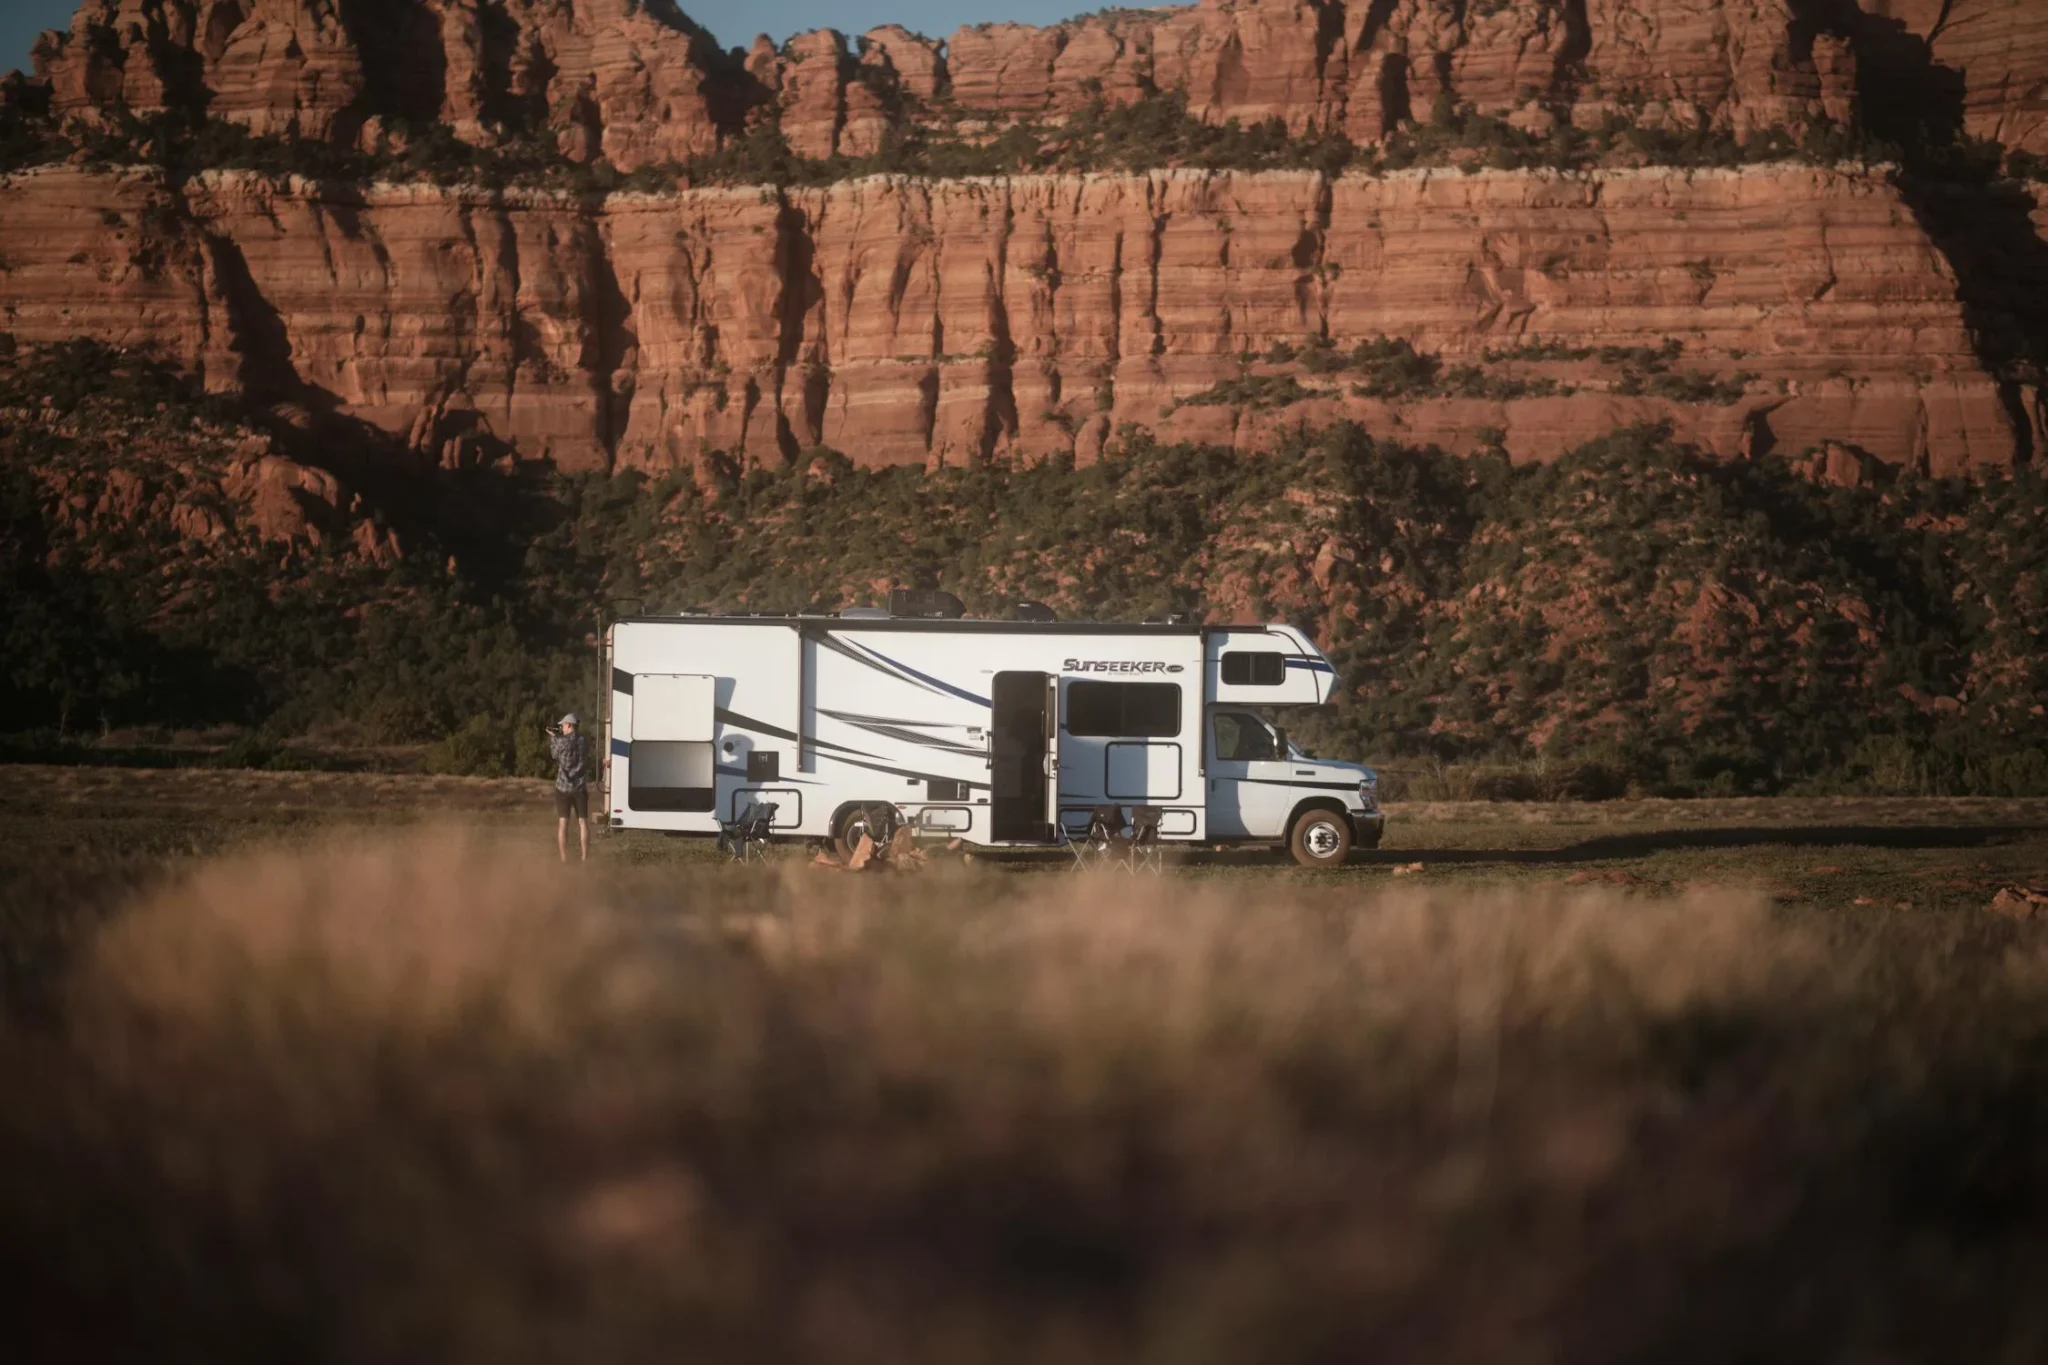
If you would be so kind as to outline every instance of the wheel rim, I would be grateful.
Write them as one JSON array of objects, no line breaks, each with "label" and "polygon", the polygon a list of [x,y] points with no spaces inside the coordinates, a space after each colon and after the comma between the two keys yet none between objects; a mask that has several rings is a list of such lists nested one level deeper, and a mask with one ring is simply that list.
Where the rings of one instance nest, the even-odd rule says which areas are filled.
[{"label": "wheel rim", "polygon": [[857,846],[862,835],[866,834],[878,848],[883,841],[877,831],[875,820],[876,813],[864,807],[849,815],[843,829],[842,836],[846,849],[850,851]]},{"label": "wheel rim", "polygon": [[1306,850],[1316,859],[1327,859],[1333,857],[1339,850],[1341,842],[1339,833],[1329,821],[1316,821],[1305,830],[1304,843]]}]

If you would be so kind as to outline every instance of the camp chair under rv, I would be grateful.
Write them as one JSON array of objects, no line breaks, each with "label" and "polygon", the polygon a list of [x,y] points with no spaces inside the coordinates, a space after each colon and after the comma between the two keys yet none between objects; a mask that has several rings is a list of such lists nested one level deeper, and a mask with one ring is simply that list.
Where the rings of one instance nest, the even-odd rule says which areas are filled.
[{"label": "camp chair under rv", "polygon": [[744,863],[750,860],[765,862],[778,806],[774,803],[750,802],[734,820],[721,822],[718,847],[736,861]]}]

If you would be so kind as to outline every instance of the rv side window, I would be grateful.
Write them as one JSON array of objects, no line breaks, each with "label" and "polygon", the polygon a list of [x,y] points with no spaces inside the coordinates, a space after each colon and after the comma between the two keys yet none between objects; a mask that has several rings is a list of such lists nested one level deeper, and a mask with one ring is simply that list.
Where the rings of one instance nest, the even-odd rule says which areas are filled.
[{"label": "rv side window", "polygon": [[1263,761],[1281,758],[1273,732],[1256,716],[1230,712],[1217,712],[1214,717],[1214,754],[1217,759],[1229,761]]},{"label": "rv side window", "polygon": [[1286,675],[1285,659],[1282,654],[1270,651],[1225,651],[1221,657],[1221,682],[1226,685],[1239,686],[1275,686],[1284,684]]},{"label": "rv side window", "polygon": [[1177,684],[1151,683],[1118,683],[1076,680],[1066,686],[1066,727],[1069,734],[1084,737],[1146,737],[1179,735],[1181,725],[1181,687]]}]

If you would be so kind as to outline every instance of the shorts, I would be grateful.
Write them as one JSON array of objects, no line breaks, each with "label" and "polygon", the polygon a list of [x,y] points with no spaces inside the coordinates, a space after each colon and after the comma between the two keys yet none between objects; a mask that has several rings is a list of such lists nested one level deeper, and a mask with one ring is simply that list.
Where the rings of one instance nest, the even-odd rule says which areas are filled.
[{"label": "shorts", "polygon": [[588,787],[580,787],[573,791],[556,790],[556,805],[558,818],[566,819],[573,815],[579,819],[588,820]]}]

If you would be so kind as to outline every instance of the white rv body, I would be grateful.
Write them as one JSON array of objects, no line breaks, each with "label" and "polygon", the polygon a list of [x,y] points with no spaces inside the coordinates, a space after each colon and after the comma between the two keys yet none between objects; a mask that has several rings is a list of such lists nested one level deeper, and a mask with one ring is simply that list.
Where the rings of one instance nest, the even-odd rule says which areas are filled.
[{"label": "white rv body", "polygon": [[1278,842],[1304,802],[1343,812],[1362,843],[1378,842],[1377,776],[1359,765],[1307,759],[1261,739],[1246,708],[1326,703],[1337,685],[1333,666],[1301,633],[1285,625],[1218,627],[827,616],[680,616],[621,619],[607,635],[611,688],[605,728],[607,817],[612,827],[710,835],[754,804],[774,804],[774,830],[784,836],[829,837],[849,810],[886,802],[918,831],[990,846],[1042,846],[1084,831],[1098,806],[1155,807],[1161,840],[1176,842]]}]

